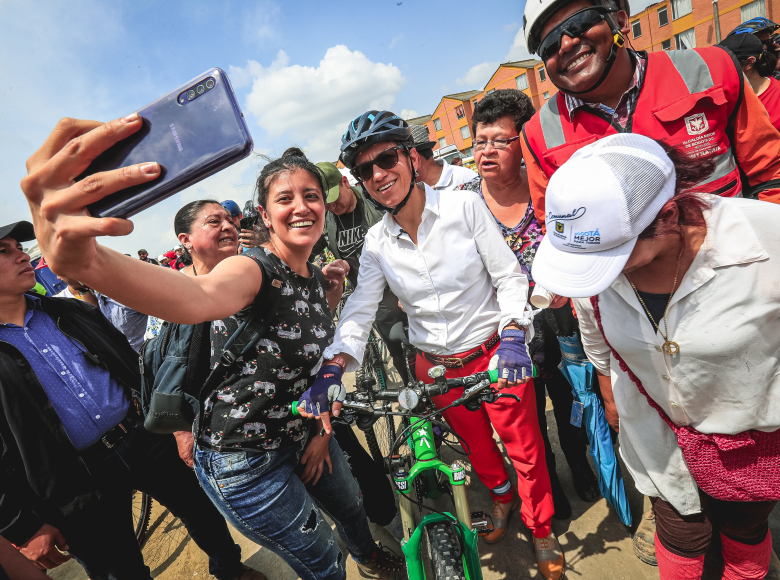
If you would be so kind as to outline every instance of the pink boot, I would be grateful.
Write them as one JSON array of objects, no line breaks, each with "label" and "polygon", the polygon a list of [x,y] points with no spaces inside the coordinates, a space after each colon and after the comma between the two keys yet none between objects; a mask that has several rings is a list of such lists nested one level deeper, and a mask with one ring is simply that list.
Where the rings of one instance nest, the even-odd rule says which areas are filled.
[{"label": "pink boot", "polygon": [[731,539],[721,533],[722,553],[725,565],[722,580],[741,580],[764,579],[769,570],[769,565],[772,552],[772,541],[771,534],[767,533],[766,539],[757,545],[747,545]]},{"label": "pink boot", "polygon": [[655,538],[656,558],[657,557],[660,580],[700,580],[702,574],[705,556],[702,555],[696,558],[689,558],[683,557],[673,554],[663,547],[656,534]]}]

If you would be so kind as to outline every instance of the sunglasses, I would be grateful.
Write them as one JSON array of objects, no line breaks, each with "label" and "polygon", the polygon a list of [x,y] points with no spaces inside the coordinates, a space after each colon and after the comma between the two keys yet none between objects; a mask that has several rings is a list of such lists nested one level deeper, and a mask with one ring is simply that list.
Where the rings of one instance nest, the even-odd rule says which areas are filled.
[{"label": "sunglasses", "polygon": [[384,151],[371,160],[360,164],[356,166],[351,170],[351,174],[360,182],[370,181],[373,177],[374,172],[373,167],[375,165],[384,170],[392,169],[398,162],[398,151],[405,148],[401,146],[397,146]]},{"label": "sunglasses", "polygon": [[537,52],[544,62],[559,51],[563,35],[573,38],[579,38],[594,26],[605,20],[609,10],[604,7],[590,7],[575,13],[568,18],[551,31],[541,42]]}]

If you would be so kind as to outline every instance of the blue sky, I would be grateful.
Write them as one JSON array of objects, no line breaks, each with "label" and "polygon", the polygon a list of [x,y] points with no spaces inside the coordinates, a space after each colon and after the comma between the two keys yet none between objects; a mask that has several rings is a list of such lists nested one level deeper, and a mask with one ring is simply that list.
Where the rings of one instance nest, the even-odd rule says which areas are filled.
[{"label": "blue sky", "polygon": [[177,244],[172,227],[174,212],[186,202],[201,198],[234,199],[241,205],[249,198],[261,163],[258,154],[277,156],[292,143],[302,147],[313,161],[336,159],[340,134],[351,119],[369,108],[387,108],[404,115],[430,114],[444,94],[481,87],[500,62],[528,57],[518,33],[525,3],[521,0],[442,1],[438,0],[298,1],[276,2],[263,0],[225,1],[68,1],[0,0],[0,104],[0,224],[29,218],[29,211],[18,184],[25,173],[25,161],[40,145],[62,116],[109,120],[136,110],[212,67],[220,67],[229,74],[254,139],[255,155],[134,217],[135,232],[123,238],[101,238],[101,243],[133,255],[141,246],[156,255]]}]

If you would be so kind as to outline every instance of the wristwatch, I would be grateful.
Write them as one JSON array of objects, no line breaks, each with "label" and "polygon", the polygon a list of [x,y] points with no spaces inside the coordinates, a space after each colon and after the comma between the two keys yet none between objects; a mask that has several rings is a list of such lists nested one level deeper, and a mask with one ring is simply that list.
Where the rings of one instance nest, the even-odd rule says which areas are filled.
[{"label": "wristwatch", "polygon": [[345,371],[347,363],[346,360],[341,356],[337,355],[331,359],[327,360],[327,364],[334,364],[341,367],[343,371],[344,369]]}]

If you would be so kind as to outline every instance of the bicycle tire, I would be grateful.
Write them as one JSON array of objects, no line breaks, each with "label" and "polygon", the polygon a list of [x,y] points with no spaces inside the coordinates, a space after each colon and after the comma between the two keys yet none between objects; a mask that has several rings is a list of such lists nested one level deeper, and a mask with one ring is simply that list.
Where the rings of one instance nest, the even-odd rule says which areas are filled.
[{"label": "bicycle tire", "polygon": [[466,580],[459,539],[452,526],[444,522],[440,522],[426,527],[429,557],[433,571],[433,577],[437,580]]},{"label": "bicycle tire", "polygon": [[[392,446],[396,437],[395,421],[392,415],[379,418],[365,434],[368,448],[371,455],[375,462],[383,466],[387,464],[387,459],[392,453]],[[371,388],[377,391],[385,389],[387,385],[387,372],[380,354],[381,350],[379,343],[380,340],[373,332],[365,350],[363,363],[357,373],[356,380],[361,381],[372,374],[377,383]]]},{"label": "bicycle tire", "polygon": [[133,520],[134,530],[139,546],[143,546],[146,540],[152,509],[152,498],[147,494],[137,490],[132,490],[132,500]]}]

